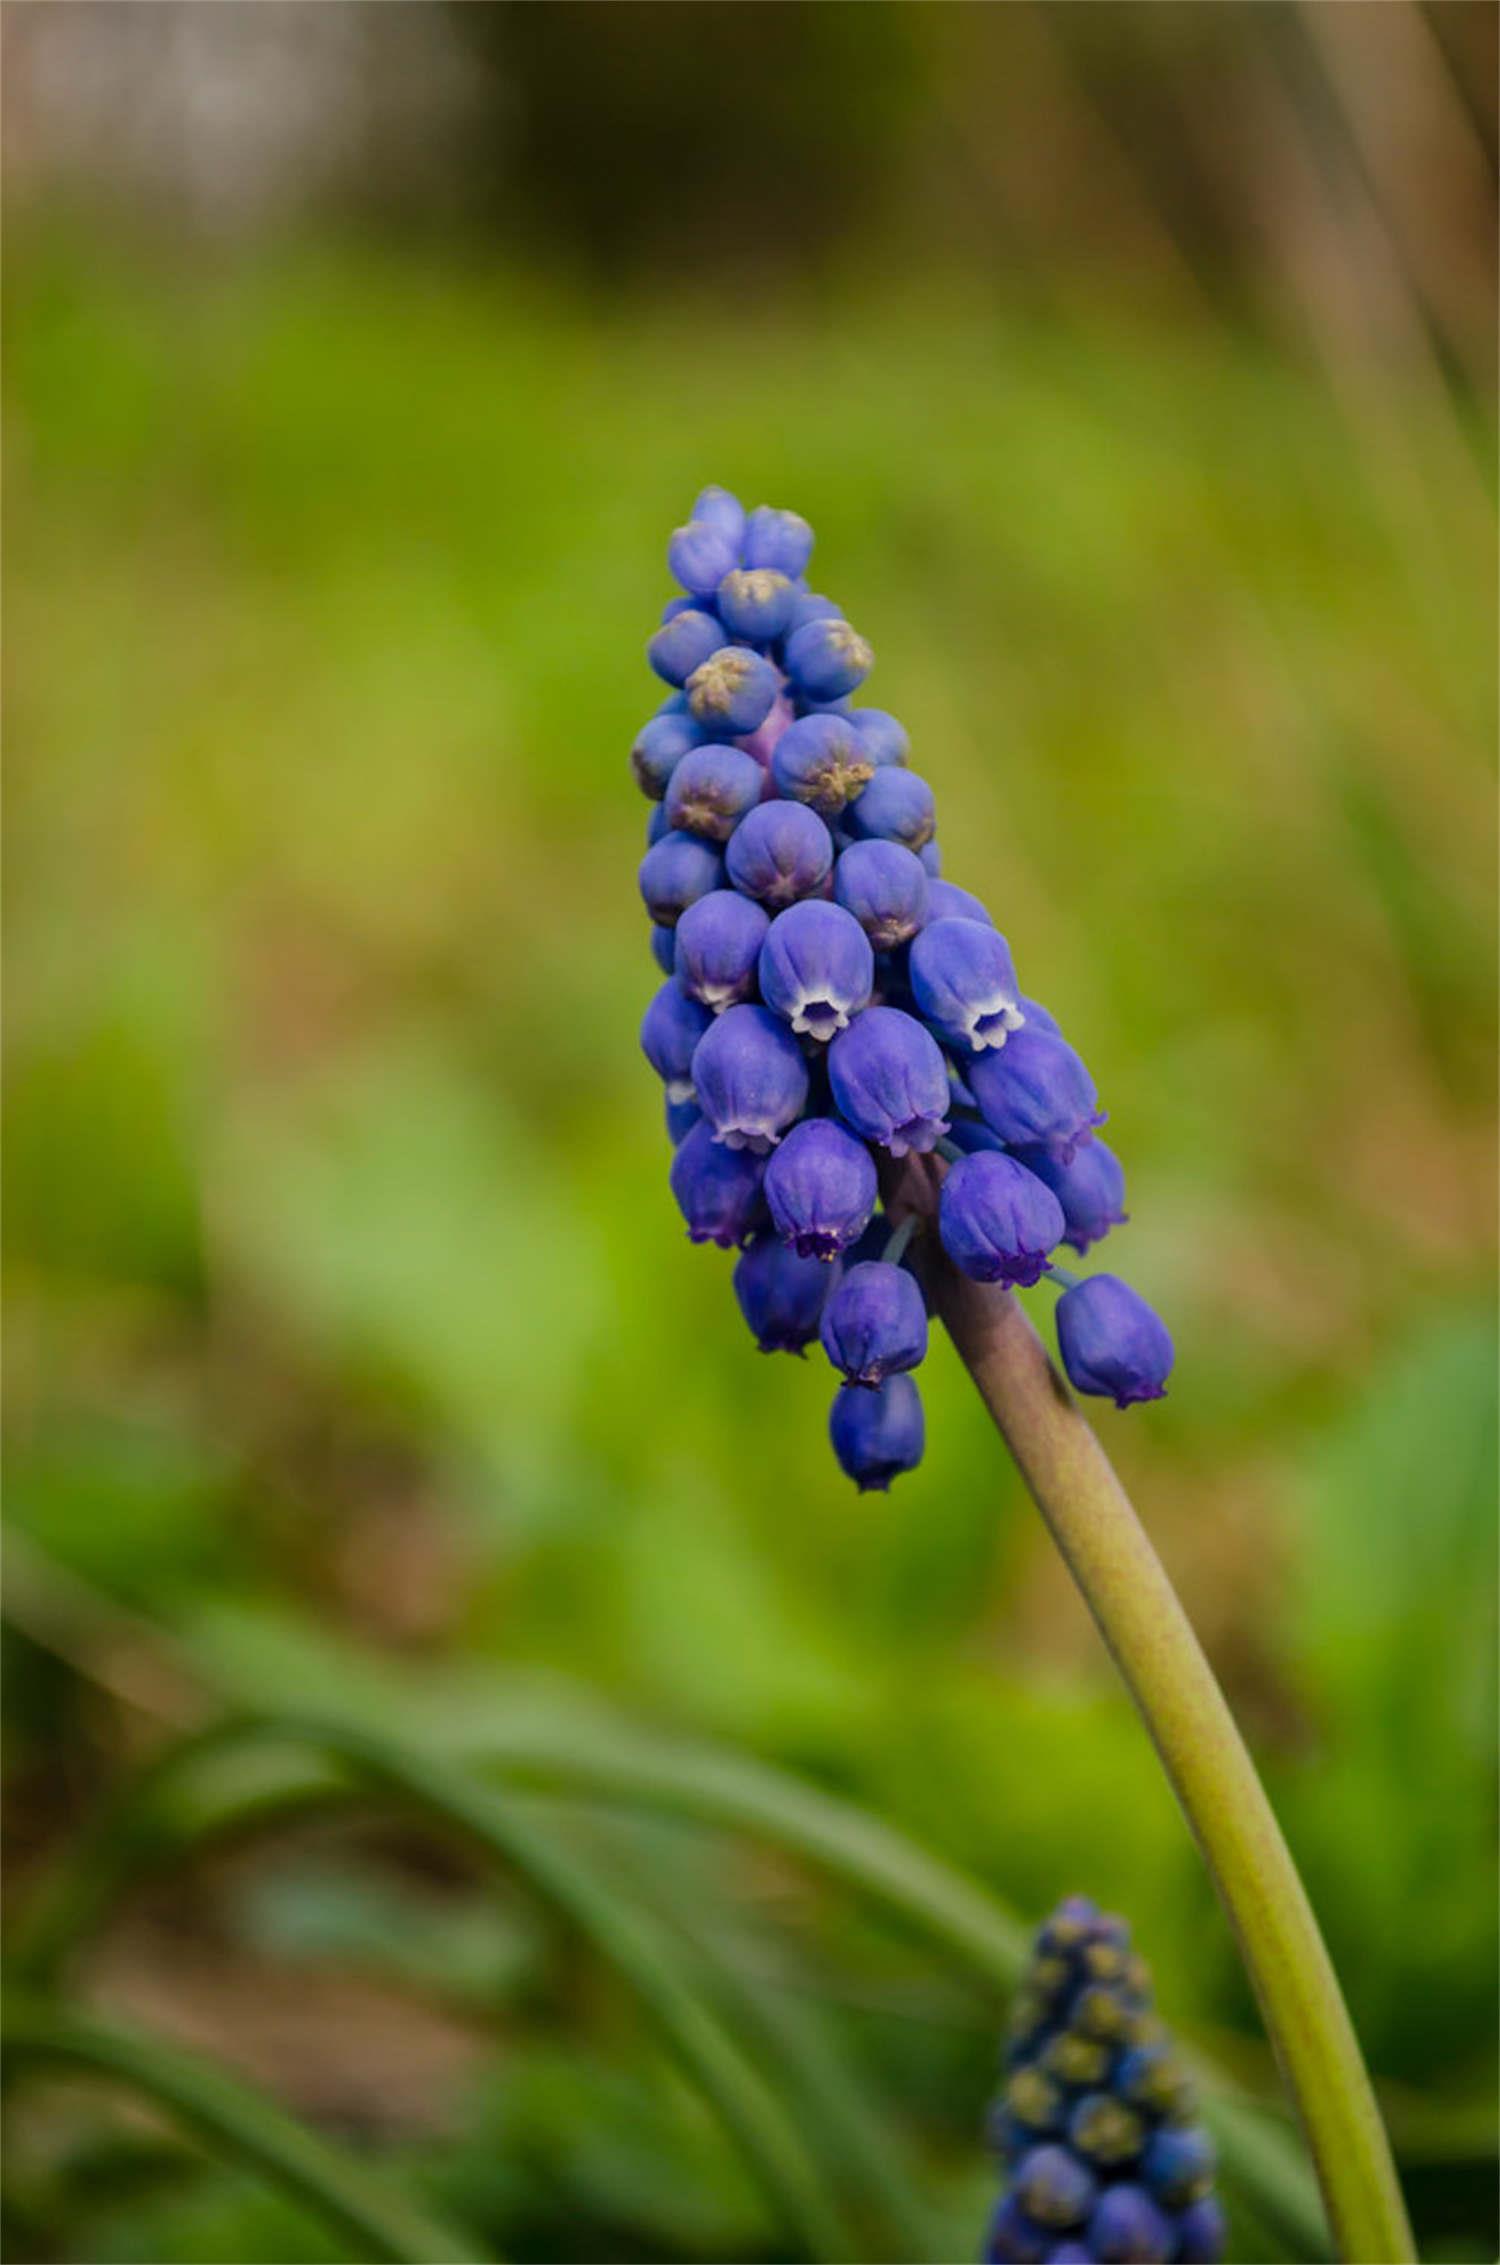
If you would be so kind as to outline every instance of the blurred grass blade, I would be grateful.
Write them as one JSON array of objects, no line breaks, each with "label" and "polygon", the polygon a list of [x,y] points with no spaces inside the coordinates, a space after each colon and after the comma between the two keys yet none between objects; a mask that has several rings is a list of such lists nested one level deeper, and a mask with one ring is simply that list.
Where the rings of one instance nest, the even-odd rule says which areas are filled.
[{"label": "blurred grass blade", "polygon": [[357,2162],[291,2117],[277,2104],[217,2066],[173,2045],[14,1995],[6,2006],[3,2034],[11,2076],[24,2067],[53,2066],[87,2071],[110,2079],[155,2101],[222,2155],[237,2160],[314,2213],[348,2242],[353,2257],[386,2265],[473,2265],[478,2248],[417,2206],[379,2170]]},{"label": "blurred grass blade", "polygon": [[[1009,1996],[1028,1951],[1028,1931],[997,1897],[881,1821],[766,1764],[638,1733],[603,1715],[552,1723],[529,1708],[508,1724],[492,1717],[468,1760],[500,1771],[509,1781],[657,1811],[755,1835],[795,1853],[892,1913]],[[218,1789],[196,1766],[250,1741],[297,1742],[342,1755],[365,1731],[255,1717],[213,1728],[158,1755],[74,1849],[28,1917],[16,1945],[16,1958],[32,1981],[48,1977],[133,1877],[199,1833],[233,1829],[337,1792],[337,1780],[308,1753],[287,1758],[279,1781],[258,1772]],[[1189,2056],[1206,2093],[1205,2112],[1222,2147],[1225,2180],[1254,2198],[1299,2256],[1311,2260],[1328,2255],[1326,2228],[1313,2176],[1289,2128],[1239,2096],[1239,2088],[1203,2055]],[[431,1765],[463,1785],[452,1764]]]}]

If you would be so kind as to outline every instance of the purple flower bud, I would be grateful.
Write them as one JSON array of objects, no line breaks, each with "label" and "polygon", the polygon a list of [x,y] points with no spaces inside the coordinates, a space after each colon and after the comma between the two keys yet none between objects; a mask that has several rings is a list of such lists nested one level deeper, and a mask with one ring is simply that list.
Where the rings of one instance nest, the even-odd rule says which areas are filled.
[{"label": "purple flower bud", "polygon": [[857,921],[837,905],[813,900],[799,903],[779,913],[768,929],[759,959],[759,985],[765,1003],[789,1021],[793,1031],[825,1042],[847,1027],[852,1017],[869,1002],[874,966],[870,945]]},{"label": "purple flower bud", "polygon": [[928,916],[929,883],[917,857],[902,845],[887,840],[852,843],[839,857],[834,872],[835,900],[857,919],[875,950],[889,951],[912,938]]},{"label": "purple flower bud", "polygon": [[992,2217],[985,2250],[986,2265],[1045,2265],[1051,2254],[1052,2236],[1028,2218],[1014,2195],[1007,2195],[997,2207]]},{"label": "purple flower bud", "polygon": [[745,531],[746,515],[744,507],[733,494],[722,486],[710,485],[701,491],[693,507],[692,518],[694,522],[705,522],[725,533],[737,552]]},{"label": "purple flower bud", "polygon": [[930,1033],[912,1017],[893,1007],[870,1007],[833,1040],[829,1055],[829,1070],[834,1100],[841,1114],[864,1138],[880,1142],[896,1157],[929,1151],[946,1131],[949,1084],[941,1051]]},{"label": "purple flower bud", "polygon": [[762,1352],[785,1351],[800,1353],[816,1337],[827,1297],[838,1277],[838,1269],[812,1257],[803,1257],[773,1235],[759,1237],[735,1264],[734,1289],[745,1319]]},{"label": "purple flower bud", "polygon": [[751,756],[734,747],[716,742],[690,750],[674,768],[664,800],[668,821],[674,829],[725,843],[743,816],[760,802],[765,774]]},{"label": "purple flower bud", "polygon": [[713,1019],[706,1008],[688,996],[677,982],[670,980],[660,987],[647,1006],[640,1029],[640,1045],[652,1067],[666,1084],[668,1101],[678,1102],[695,1099],[691,1071],[694,1050]]},{"label": "purple flower bud", "polygon": [[813,532],[807,522],[794,512],[761,505],[749,513],[741,546],[741,561],[747,568],[767,568],[777,570],[794,580],[805,572],[814,544]]},{"label": "purple flower bud", "polygon": [[1034,1284],[1047,1269],[1049,1254],[1063,1238],[1065,1223],[1060,1204],[1049,1188],[1008,1155],[981,1150],[956,1161],[944,1179],[939,1200],[939,1230],[944,1249],[961,1271],[977,1280],[1023,1286]]},{"label": "purple flower bud", "polygon": [[1125,2182],[1105,2188],[1087,2226],[1087,2246],[1092,2256],[1104,2265],[1168,2265],[1174,2254],[1174,2231],[1166,2217],[1142,2188]]},{"label": "purple flower bud", "polygon": [[646,852],[639,869],[639,891],[654,922],[673,927],[684,908],[721,884],[724,870],[723,858],[714,846],[687,832],[669,831]]},{"label": "purple flower bud", "polygon": [[1062,1162],[1069,1161],[1094,1127],[1106,1120],[1097,1107],[1097,1091],[1082,1059],[1062,1038],[1027,1026],[1013,1033],[1002,1050],[980,1053],[965,1063],[965,1073],[987,1124],[1011,1146],[1044,1146]]},{"label": "purple flower bud", "polygon": [[691,1068],[692,1084],[715,1139],[732,1148],[749,1148],[765,1154],[800,1114],[808,1095],[808,1074],[801,1050],[784,1023],[765,1007],[745,1004],[730,1007],[709,1025],[694,1052]]},{"label": "purple flower bud", "polygon": [[857,707],[848,710],[848,721],[856,729],[877,767],[904,767],[909,759],[909,737],[901,723],[887,712],[874,708]]},{"label": "purple flower bud", "polygon": [[653,923],[651,931],[651,945],[653,957],[664,974],[670,977],[675,972],[675,929]]},{"label": "purple flower bud", "polygon": [[[951,1127],[949,1137],[965,1154],[990,1153],[1008,1154],[1004,1143],[985,1125],[962,1118],[956,1118]],[[955,1088],[954,1098],[956,1103],[961,1099]]]},{"label": "purple flower bud", "polygon": [[675,1150],[670,1171],[670,1185],[694,1242],[712,1241],[725,1248],[744,1243],[764,1220],[763,1159],[747,1150],[730,1149],[716,1142],[706,1121],[698,1122]]},{"label": "purple flower bud", "polygon": [[711,598],[724,576],[735,566],[737,545],[723,526],[704,520],[696,520],[674,531],[668,546],[668,564],[673,575],[685,590],[698,597]]},{"label": "purple flower bud", "polygon": [[838,700],[853,692],[873,668],[874,656],[870,645],[845,620],[825,618],[804,623],[788,637],[785,650],[786,673],[803,694],[819,702]]},{"label": "purple flower bud", "polygon": [[1227,2227],[1224,2212],[1215,2197],[1207,2196],[1192,2204],[1179,2215],[1177,2222],[1177,2245],[1175,2256],[1179,2265],[1218,2265],[1223,2256],[1227,2238]]},{"label": "purple flower bud", "polygon": [[791,724],[778,743],[772,758],[772,774],[779,792],[789,799],[810,805],[827,819],[837,817],[854,798],[867,791],[875,771],[874,761],[860,738],[843,717],[810,714]]},{"label": "purple flower bud", "polygon": [[872,1390],[850,1385],[839,1387],[830,1415],[830,1437],[837,1460],[860,1491],[887,1491],[892,1479],[920,1463],[925,1443],[925,1423],[920,1395],[909,1374],[897,1373]]},{"label": "purple flower bud", "polygon": [[899,841],[917,853],[930,842],[935,826],[935,803],[931,787],[918,774],[902,768],[887,766],[877,768],[848,810],[845,822],[855,838],[883,838]]},{"label": "purple flower bud", "polygon": [[[753,757],[768,775],[774,749],[793,719],[793,708],[785,693],[780,692],[762,724],[752,733],[738,736],[736,744]],[[772,792],[768,776],[766,791],[768,795]]]},{"label": "purple flower bud", "polygon": [[1054,1015],[1038,1001],[1023,995],[1018,1001],[1025,1020],[1025,1026],[1034,1033],[1042,1032],[1058,1037],[1062,1036],[1061,1026]]},{"label": "purple flower bud", "polygon": [[823,1312],[819,1335],[828,1358],[849,1383],[867,1387],[878,1386],[889,1375],[914,1368],[926,1357],[929,1329],[922,1293],[912,1273],[898,1264],[875,1261],[850,1266]]},{"label": "purple flower bud", "polygon": [[[922,1016],[948,1044],[968,1052],[1002,1048],[1024,1019],[1018,1005],[1019,990],[1011,955],[1005,939],[993,928],[963,917],[929,921],[912,943],[908,964],[909,979]],[[688,764],[698,759],[690,756],[675,776],[669,799]]]},{"label": "purple flower bud", "polygon": [[791,618],[797,592],[787,575],[770,568],[736,568],[726,575],[717,592],[717,608],[723,624],[737,640],[760,644],[772,642],[783,634]]},{"label": "purple flower bud", "polygon": [[706,729],[727,738],[753,733],[769,714],[780,690],[780,674],[771,662],[745,645],[727,644],[698,666],[686,680],[690,713]]},{"label": "purple flower bud", "polygon": [[777,1233],[802,1256],[828,1261],[850,1247],[867,1227],[877,1199],[877,1177],[873,1161],[864,1145],[832,1118],[817,1117],[794,1126],[773,1155],[767,1167],[766,1196]]},{"label": "purple flower bud", "polygon": [[1016,2168],[1012,2191],[1031,2220],[1052,2229],[1065,2230],[1081,2226],[1089,2216],[1098,2197],[1098,2182],[1087,2167],[1063,2145],[1048,2143],[1029,2150]]},{"label": "purple flower bud", "polygon": [[1168,2209],[1182,2209],[1208,2195],[1212,2190],[1216,2168],[1216,2156],[1213,2142],[1201,2125],[1161,2128],[1153,2135],[1141,2160],[1141,2178],[1153,2197]]},{"label": "purple flower bud", "polygon": [[757,961],[770,921],[761,906],[732,889],[718,889],[699,899],[684,912],[671,935],[675,942],[674,966],[679,983],[688,996],[716,1014],[754,995]]},{"label": "purple flower bud", "polygon": [[748,812],[729,840],[726,856],[728,875],[736,888],[777,911],[816,891],[831,871],[834,855],[832,839],[824,822],[814,811],[797,802],[769,801]]},{"label": "purple flower bud", "polygon": [[684,708],[680,709],[667,708],[651,718],[638,735],[631,751],[631,766],[638,785],[648,797],[659,801],[663,796],[675,766],[684,754],[703,743],[705,733]]},{"label": "purple flower bud", "polygon": [[663,803],[652,803],[648,818],[645,838],[647,848],[653,847],[667,832],[672,831]]},{"label": "purple flower bud", "polygon": [[821,594],[807,591],[794,591],[794,600],[787,628],[788,634],[807,623],[820,620],[838,620],[843,618],[842,609],[831,599]]},{"label": "purple flower bud", "polygon": [[675,613],[651,638],[647,647],[648,662],[656,674],[672,685],[682,686],[697,667],[728,642],[723,626],[714,615],[689,606]]},{"label": "purple flower bud", "polygon": [[942,855],[938,842],[933,838],[923,843],[918,851],[921,862],[930,879],[938,879],[942,874]]},{"label": "purple flower bud", "polygon": [[1112,1398],[1118,1408],[1163,1397],[1175,1354],[1170,1332],[1148,1304],[1119,1277],[1097,1273],[1067,1290],[1058,1301],[1056,1316],[1059,1346],[1068,1378],[1078,1392]]},{"label": "purple flower bud", "polygon": [[1081,1255],[1128,1217],[1123,1208],[1124,1174],[1117,1157],[1101,1139],[1086,1140],[1068,1164],[1061,1164],[1043,1148],[1018,1148],[1016,1158],[1050,1188],[1060,1203],[1067,1226],[1066,1242]]},{"label": "purple flower bud", "polygon": [[668,599],[663,606],[660,616],[660,625],[665,626],[683,613],[698,610],[692,596],[679,594]]},{"label": "purple flower bud", "polygon": [[930,920],[963,918],[993,927],[993,919],[981,900],[957,885],[940,879],[931,879],[928,890],[928,916]]},{"label": "purple flower bud", "polygon": [[665,1120],[669,1139],[674,1147],[678,1146],[695,1125],[702,1121],[702,1114],[695,1100],[672,1100],[669,1095],[665,1100]]}]

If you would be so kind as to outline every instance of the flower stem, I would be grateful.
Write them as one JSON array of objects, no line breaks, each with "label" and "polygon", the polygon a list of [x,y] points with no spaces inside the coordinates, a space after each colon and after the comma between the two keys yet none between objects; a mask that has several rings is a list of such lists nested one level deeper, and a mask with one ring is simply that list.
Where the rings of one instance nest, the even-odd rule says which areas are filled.
[{"label": "flower stem", "polygon": [[1257,1773],[1196,1636],[1145,1531],[1091,1428],[1080,1413],[1012,1293],[975,1283],[943,1261],[931,1269],[931,1289],[950,1335],[1012,1453],[1145,1722],[1234,1927],[1267,2029],[1311,2150],[1339,2255],[1360,2265],[1398,2265],[1416,2256],[1384,2129],[1350,2019],[1312,1909]]}]

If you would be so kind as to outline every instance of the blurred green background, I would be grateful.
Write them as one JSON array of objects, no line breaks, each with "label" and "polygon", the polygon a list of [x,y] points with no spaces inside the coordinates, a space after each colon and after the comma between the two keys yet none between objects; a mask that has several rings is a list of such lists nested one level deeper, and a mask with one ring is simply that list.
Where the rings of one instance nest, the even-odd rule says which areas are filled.
[{"label": "blurred green background", "polygon": [[[890,1498],[855,1499],[824,1442],[828,1373],[754,1354],[729,1292],[730,1260],[687,1245],[667,1187],[656,1081],[635,1048],[654,977],[635,891],[644,813],[624,756],[655,701],[640,650],[667,592],[662,546],[705,481],[805,512],[819,535],[815,574],[876,644],[873,696],[904,719],[936,789],[949,871],[995,910],[1099,1076],[1134,1216],[1111,1256],[1169,1316],[1180,1350],[1171,1398],[1102,1425],[1254,1744],[1317,1906],[1386,2102],[1425,2257],[1494,2257],[1493,12],[1488,6],[12,6],[7,9],[9,1890],[22,1929],[135,1762],[229,1705],[316,1709],[440,1752],[538,1722],[588,1753],[605,1715],[775,1764],[900,1826],[1032,1922],[1082,1888],[1125,1911],[1171,2018],[1258,2096],[1275,2078],[1202,1868],[1141,1733],[976,1401],[944,1343],[924,1374],[930,1445]],[[110,1906],[67,1972],[73,2002],[200,2048],[304,2117],[407,2176],[489,2253],[521,2258],[780,2259],[805,2254],[629,1999],[542,1900],[382,1811],[274,1820],[189,1852]],[[973,2254],[992,2187],[978,2138],[1003,1997],[911,1932],[752,1835],[533,1797],[618,1891],[844,2071],[931,2215],[927,2256]],[[342,2251],[305,2210],[96,2085],[16,2084],[11,2257],[286,2261]],[[1237,2218],[1236,2258],[1305,2252]]]}]

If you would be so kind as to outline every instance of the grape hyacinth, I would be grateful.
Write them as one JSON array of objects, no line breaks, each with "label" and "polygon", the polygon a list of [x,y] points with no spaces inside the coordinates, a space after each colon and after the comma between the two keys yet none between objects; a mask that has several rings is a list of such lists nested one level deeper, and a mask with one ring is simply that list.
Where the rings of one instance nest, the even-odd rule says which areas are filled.
[{"label": "grape hyacinth", "polygon": [[1150,1977],[1124,1922],[1077,1895],[1064,1901],[1039,1931],[1030,1964],[1013,2008],[1003,2087],[991,2113],[991,2140],[1008,2174],[1008,2190],[992,2216],[984,2253],[988,2265],[1211,2265],[1223,2255],[1226,2224],[1214,2194],[1215,2158],[1212,2142],[1196,2118],[1195,2092],[1152,2005]]},{"label": "grape hyacinth", "polygon": [[[1091,1075],[1049,1012],[1021,990],[1009,945],[983,901],[941,874],[933,788],[909,766],[908,732],[887,711],[857,704],[874,654],[834,601],[807,587],[813,532],[795,512],[742,506],[726,489],[706,488],[667,548],[679,589],[647,643],[647,662],[669,693],[634,741],[631,769],[653,809],[639,880],[661,984],[642,1024],[642,1046],[664,1085],[673,1190],[693,1239],[740,1247],[733,1287],[756,1344],[800,1354],[817,1340],[840,1377],[829,1424],[835,1456],[860,1489],[882,1489],[922,1458],[925,1420],[913,1373],[927,1352],[927,1261],[918,1209],[952,1265],[979,1281],[1021,1287],[1049,1278],[1063,1293],[1056,1312],[1061,1360],[1075,1389],[1127,1405],[1163,1394],[1173,1355],[1166,1327],[1116,1275],[1076,1278],[1055,1264],[1062,1244],[1082,1253],[1125,1220],[1123,1171],[1095,1133],[1104,1118]],[[1077,2178],[1045,2163],[1035,2174],[1045,2209],[1071,2209]],[[943,1178],[935,1208],[902,1201],[903,1177]],[[1134,2255],[1128,2226],[1101,2255]],[[894,1213],[878,1211],[882,1180]]]}]

